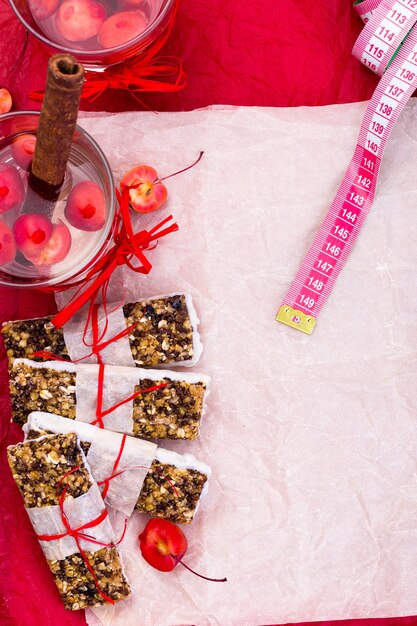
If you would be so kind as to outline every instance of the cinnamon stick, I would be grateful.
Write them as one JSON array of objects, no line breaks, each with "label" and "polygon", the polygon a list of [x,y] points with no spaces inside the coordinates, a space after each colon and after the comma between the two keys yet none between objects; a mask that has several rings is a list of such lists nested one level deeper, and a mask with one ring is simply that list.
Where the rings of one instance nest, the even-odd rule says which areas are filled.
[{"label": "cinnamon stick", "polygon": [[70,54],[56,54],[49,59],[45,94],[40,117],[35,150],[29,181],[30,186],[39,194],[50,199],[63,183],[73,135],[76,123],[85,71],[82,65]]}]

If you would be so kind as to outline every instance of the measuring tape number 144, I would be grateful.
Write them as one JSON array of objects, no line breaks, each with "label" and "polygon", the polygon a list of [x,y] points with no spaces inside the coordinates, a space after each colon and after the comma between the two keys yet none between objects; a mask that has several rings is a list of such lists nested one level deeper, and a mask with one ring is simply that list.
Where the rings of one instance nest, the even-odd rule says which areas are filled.
[{"label": "measuring tape number 144", "polygon": [[312,333],[319,313],[326,301],[351,250],[373,202],[380,164],[387,141],[396,120],[417,86],[417,25],[417,0],[364,0],[356,3],[355,7],[364,21],[365,26],[353,48],[353,54],[365,65],[382,77],[367,107],[361,126],[357,145],[351,162],[328,212],[299,270],[286,295],[276,317],[278,321],[308,334]]}]

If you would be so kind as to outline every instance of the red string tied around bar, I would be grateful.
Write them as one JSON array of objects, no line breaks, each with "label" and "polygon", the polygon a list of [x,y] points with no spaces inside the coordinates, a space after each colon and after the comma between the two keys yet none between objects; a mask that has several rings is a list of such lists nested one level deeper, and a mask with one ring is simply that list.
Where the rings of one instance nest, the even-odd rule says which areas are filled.
[{"label": "red string tied around bar", "polygon": [[162,383],[158,385],[154,385],[145,389],[140,389],[124,399],[107,409],[103,410],[104,377],[105,371],[105,366],[103,363],[99,363],[98,378],[97,403],[96,406],[96,419],[89,423],[95,426],[97,423],[100,428],[105,428],[103,418],[111,413],[121,406],[129,402],[142,394],[154,391],[166,387],[169,383]]},{"label": "red string tied around bar", "polygon": [[[100,524],[107,518],[108,514],[106,508],[94,519],[76,528],[72,528],[64,509],[64,504],[68,488],[67,484],[59,496],[59,506],[62,522],[65,528],[65,532],[52,535],[40,534],[36,535],[39,541],[52,541],[61,539],[65,537],[70,536],[74,539],[80,554],[85,564],[93,579],[98,593],[107,603],[115,604],[114,600],[104,593],[100,587],[99,582],[86,554],[79,541],[84,540],[94,544],[106,547],[111,547],[116,544],[101,542],[84,532],[85,530],[96,527]],[[65,474],[58,483],[58,486],[70,475],[79,470],[81,466],[77,466]],[[125,520],[125,526],[121,539],[116,543],[118,544],[123,540],[126,530],[127,524]]]},{"label": "red string tied around bar", "polygon": [[[104,485],[102,493],[102,498],[104,499],[108,492],[110,485],[110,481],[128,471],[138,469],[147,469],[147,466],[134,466],[126,468],[122,470],[118,470],[118,468],[123,452],[126,441],[127,435],[124,433],[121,443],[119,451],[112,469],[112,472],[110,476],[102,480],[97,482],[98,485]],[[179,493],[178,490],[172,481],[162,474],[162,470],[158,467],[158,472],[161,476],[163,480],[167,482],[173,490],[176,497],[179,497]]]}]

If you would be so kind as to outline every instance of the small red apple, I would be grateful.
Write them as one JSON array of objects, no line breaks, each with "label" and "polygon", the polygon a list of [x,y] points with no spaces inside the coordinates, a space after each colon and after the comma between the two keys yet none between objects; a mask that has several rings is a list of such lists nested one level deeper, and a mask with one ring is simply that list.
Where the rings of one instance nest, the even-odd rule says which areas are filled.
[{"label": "small red apple", "polygon": [[145,165],[140,165],[132,169],[124,175],[121,181],[121,189],[130,187],[129,197],[131,207],[136,211],[143,213],[147,213],[156,210],[166,201],[168,193],[166,188],[159,180],[157,172],[152,167]]},{"label": "small red apple", "polygon": [[131,208],[141,213],[147,213],[156,210],[166,201],[168,194],[166,187],[161,183],[165,180],[182,173],[194,167],[201,159],[204,153],[202,150],[195,162],[185,168],[163,177],[159,177],[154,168],[146,165],[137,166],[128,171],[123,177],[120,184],[122,191],[126,188],[130,188],[129,195]]},{"label": "small red apple", "polygon": [[97,35],[100,27],[106,18],[106,9],[101,3],[94,0],[65,0],[61,5],[56,15],[56,26],[62,37],[71,42],[78,42],[87,40]]},{"label": "small red apple", "polygon": [[18,170],[14,166],[4,163],[0,165],[0,213],[6,212],[12,209],[18,209],[23,202],[25,193],[22,180]]},{"label": "small red apple", "polygon": [[94,181],[85,180],[76,184],[71,191],[68,197],[65,209],[65,216],[70,224],[76,228],[85,231],[95,231],[99,230],[104,226],[106,219],[106,201],[104,193],[100,187]]},{"label": "small red apple", "polygon": [[28,254],[24,255],[36,266],[48,266],[61,261],[66,258],[71,247],[71,235],[69,229],[60,219],[59,222],[53,225],[52,234],[47,243],[43,248],[32,255]]},{"label": "small red apple", "polygon": [[179,563],[195,575],[203,579],[213,582],[226,582],[227,578],[219,579],[208,578],[196,572],[183,562],[182,559],[186,552],[188,547],[188,542],[183,532],[177,525],[170,521],[158,518],[152,518],[146,525],[143,531],[139,536],[141,553],[144,558],[151,566],[160,571],[165,572],[172,571]]},{"label": "small red apple", "polygon": [[30,257],[37,256],[42,249],[48,243],[53,231],[53,226],[51,222],[46,216],[39,214],[23,214],[17,218],[13,225],[13,232],[18,250],[22,252],[30,261]]},{"label": "small red apple", "polygon": [[136,37],[146,30],[148,24],[144,14],[139,10],[130,10],[116,13],[105,20],[100,27],[97,37],[99,44],[104,48],[113,48],[124,44]]},{"label": "small red apple", "polygon": [[0,92],[0,113],[2,114],[6,113],[10,111],[12,107],[12,98],[10,92],[6,89],[1,87]]},{"label": "small red apple", "polygon": [[24,170],[28,170],[34,154],[36,141],[36,136],[32,134],[25,134],[18,137],[12,144],[12,154],[17,164]]}]

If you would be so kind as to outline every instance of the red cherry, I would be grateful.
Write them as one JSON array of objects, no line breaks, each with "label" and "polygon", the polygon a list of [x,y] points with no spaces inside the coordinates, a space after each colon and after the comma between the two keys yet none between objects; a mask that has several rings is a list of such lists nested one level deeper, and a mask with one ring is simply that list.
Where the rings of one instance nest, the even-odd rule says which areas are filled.
[{"label": "red cherry", "polygon": [[71,246],[71,235],[67,226],[61,221],[58,223],[53,225],[52,235],[46,245],[36,254],[32,255],[26,254],[25,256],[36,266],[50,265],[62,261],[67,255]]},{"label": "red cherry", "polygon": [[23,169],[28,170],[34,154],[36,141],[36,136],[31,134],[22,135],[15,140],[12,145],[12,154],[17,164]]},{"label": "red cherry", "polygon": [[69,195],[65,209],[65,217],[72,226],[83,231],[95,231],[99,230],[104,226],[106,219],[106,202],[104,194],[101,188],[95,183],[91,181],[83,181],[74,186]]},{"label": "red cherry", "polygon": [[186,553],[188,546],[187,540],[181,529],[173,523],[169,521],[157,518],[153,518],[148,522],[143,531],[139,536],[141,552],[146,561],[157,570],[166,572],[171,571],[175,568],[178,563],[178,559],[173,557],[181,558]]},{"label": "red cherry", "polygon": [[139,536],[141,553],[144,558],[151,566],[160,571],[167,572],[173,570],[179,563],[191,572],[202,579],[214,582],[226,582],[227,578],[219,579],[208,578],[196,572],[183,562],[182,559],[186,552],[188,547],[188,542],[182,530],[175,524],[167,520],[156,518],[152,518],[146,525],[143,531]]},{"label": "red cherry", "polygon": [[53,227],[51,222],[46,216],[39,214],[24,214],[17,218],[13,225],[13,231],[17,247],[29,260],[33,257],[38,255],[42,249],[48,243],[53,231]]},{"label": "red cherry", "polygon": [[17,169],[11,165],[5,164],[0,164],[0,214],[15,208],[19,208],[24,198],[24,188],[22,180]]},{"label": "red cherry", "polygon": [[161,182],[186,171],[195,166],[201,159],[204,153],[202,150],[194,163],[180,170],[162,178],[158,177],[157,172],[152,167],[145,165],[136,166],[124,175],[121,181],[121,186],[122,192],[125,188],[129,187],[130,206],[135,210],[142,213],[147,213],[156,210],[166,201],[168,193],[166,188]]},{"label": "red cherry", "polygon": [[156,210],[166,201],[168,193],[166,187],[160,182],[156,171],[151,166],[141,165],[132,169],[124,175],[121,181],[121,186],[122,190],[127,187],[130,187],[129,197],[131,207],[135,210],[142,213],[147,213]]},{"label": "red cherry", "polygon": [[0,267],[10,262],[15,258],[16,254],[16,247],[15,242],[12,231],[4,222],[0,221]]},{"label": "red cherry", "polygon": [[12,98],[10,92],[6,89],[1,87],[0,92],[0,114],[2,114],[6,113],[10,111],[12,107]]}]

